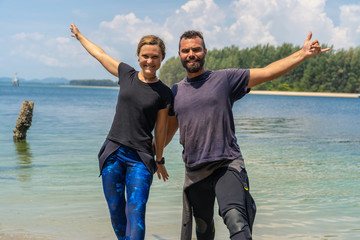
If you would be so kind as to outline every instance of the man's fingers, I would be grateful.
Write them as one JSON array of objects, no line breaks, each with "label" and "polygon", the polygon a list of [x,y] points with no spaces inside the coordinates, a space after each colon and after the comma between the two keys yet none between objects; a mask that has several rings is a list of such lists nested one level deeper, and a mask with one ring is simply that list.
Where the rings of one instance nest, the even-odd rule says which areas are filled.
[{"label": "man's fingers", "polygon": [[312,43],[312,45],[319,44],[319,41],[318,40],[314,40]]},{"label": "man's fingers", "polygon": [[306,40],[309,40],[310,41],[312,37],[312,32],[310,30]]}]

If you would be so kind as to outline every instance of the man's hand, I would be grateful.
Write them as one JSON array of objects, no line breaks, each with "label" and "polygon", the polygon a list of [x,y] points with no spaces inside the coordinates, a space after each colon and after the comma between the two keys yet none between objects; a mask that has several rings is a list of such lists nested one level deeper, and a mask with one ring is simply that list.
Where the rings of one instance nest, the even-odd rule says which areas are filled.
[{"label": "man's hand", "polygon": [[166,169],[164,165],[160,164],[159,165],[158,163],[157,168],[158,166],[157,173],[159,179],[163,178],[164,181],[168,180],[169,175],[168,174]]},{"label": "man's hand", "polygon": [[322,49],[321,48],[321,47],[318,40],[314,40],[314,41],[311,40],[312,36],[312,32],[310,31],[304,43],[303,48],[302,48],[306,57],[307,58],[315,56],[320,54],[324,52],[326,52],[330,50],[330,48]]}]

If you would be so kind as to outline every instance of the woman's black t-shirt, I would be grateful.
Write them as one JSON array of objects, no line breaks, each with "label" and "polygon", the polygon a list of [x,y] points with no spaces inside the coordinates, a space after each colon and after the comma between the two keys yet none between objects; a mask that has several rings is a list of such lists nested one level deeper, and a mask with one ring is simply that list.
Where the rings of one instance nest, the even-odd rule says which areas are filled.
[{"label": "woman's black t-shirt", "polygon": [[160,80],[154,83],[143,83],[138,77],[139,72],[127,64],[125,63],[120,63],[118,69],[120,90],[119,92],[115,116],[110,130],[107,139],[117,143],[122,144],[147,154],[153,156],[152,145],[152,132],[155,126],[158,110],[170,107],[172,96],[171,89],[164,84]]}]

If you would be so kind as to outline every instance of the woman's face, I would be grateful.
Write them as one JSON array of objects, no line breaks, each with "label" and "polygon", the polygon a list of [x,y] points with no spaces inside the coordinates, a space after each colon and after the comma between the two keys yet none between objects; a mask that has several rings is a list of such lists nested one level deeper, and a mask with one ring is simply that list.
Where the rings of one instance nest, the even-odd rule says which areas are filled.
[{"label": "woman's face", "polygon": [[142,70],[144,75],[148,77],[152,77],[156,75],[156,71],[160,68],[163,58],[162,56],[160,47],[157,45],[145,45],[141,47],[139,55],[139,64]]}]

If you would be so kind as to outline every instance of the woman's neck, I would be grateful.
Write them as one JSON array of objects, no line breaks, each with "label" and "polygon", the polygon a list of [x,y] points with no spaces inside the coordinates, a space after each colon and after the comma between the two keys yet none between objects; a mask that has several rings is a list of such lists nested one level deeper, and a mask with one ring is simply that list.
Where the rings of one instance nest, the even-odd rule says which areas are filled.
[{"label": "woman's neck", "polygon": [[139,78],[142,82],[149,83],[153,83],[158,81],[157,77],[156,75],[150,76],[148,76],[144,75],[143,71],[142,71],[140,72],[139,73]]}]

